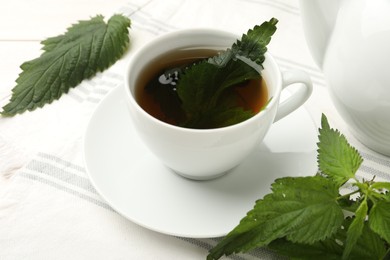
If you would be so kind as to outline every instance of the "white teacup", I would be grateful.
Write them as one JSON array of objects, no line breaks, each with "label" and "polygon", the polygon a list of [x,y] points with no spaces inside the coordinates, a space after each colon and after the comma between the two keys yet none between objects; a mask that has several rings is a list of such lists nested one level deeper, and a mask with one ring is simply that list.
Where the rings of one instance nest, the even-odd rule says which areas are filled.
[{"label": "white teacup", "polygon": [[[210,48],[223,50],[231,46],[240,37],[229,32],[207,29],[188,29],[169,33],[156,38],[139,49],[132,57],[127,68],[125,78],[125,89],[127,104],[135,129],[147,147],[167,166],[179,174],[190,179],[201,180],[211,179],[224,174],[244,160],[264,138],[272,123],[284,117],[302,105],[310,97],[312,90],[312,84],[308,75],[301,71],[290,71],[281,73],[278,66],[272,56],[267,53],[262,74],[267,86],[269,98],[272,98],[265,109],[246,121],[226,127],[211,129],[189,129],[168,124],[157,119],[150,115],[141,108],[134,97],[136,83],[141,72],[155,58],[169,51],[186,48]],[[289,97],[281,103],[279,101],[282,90],[293,83],[301,83]]]}]

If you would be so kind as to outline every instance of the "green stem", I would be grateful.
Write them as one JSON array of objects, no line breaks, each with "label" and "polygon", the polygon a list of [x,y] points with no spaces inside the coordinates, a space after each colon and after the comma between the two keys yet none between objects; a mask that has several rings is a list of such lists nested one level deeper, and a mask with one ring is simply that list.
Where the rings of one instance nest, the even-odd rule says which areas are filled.
[{"label": "green stem", "polygon": [[360,190],[356,190],[358,191],[354,191],[350,193],[337,197],[337,200],[344,199],[342,198],[348,197],[355,194],[360,192]]},{"label": "green stem", "polygon": [[375,204],[377,203],[378,199],[381,199],[377,197],[375,193],[374,194],[372,193],[370,194],[368,194],[369,199]]}]

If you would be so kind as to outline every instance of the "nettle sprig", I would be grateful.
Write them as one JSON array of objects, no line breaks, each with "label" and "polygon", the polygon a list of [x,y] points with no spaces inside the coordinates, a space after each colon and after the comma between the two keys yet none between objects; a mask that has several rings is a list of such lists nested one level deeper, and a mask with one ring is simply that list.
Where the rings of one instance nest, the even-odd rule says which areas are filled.
[{"label": "nettle sprig", "polygon": [[[337,130],[330,128],[326,116],[322,115],[319,133],[318,152],[318,161],[319,171],[315,176],[305,177],[288,177],[276,179],[272,186],[272,192],[256,202],[254,207],[226,237],[222,240],[210,252],[207,259],[217,259],[224,255],[248,251],[258,247],[267,247],[293,259],[390,259],[390,182],[377,182],[373,179],[369,180],[360,180],[355,174],[364,160],[356,149],[349,144],[345,137]],[[351,191],[345,195],[340,192],[347,189]]]}]

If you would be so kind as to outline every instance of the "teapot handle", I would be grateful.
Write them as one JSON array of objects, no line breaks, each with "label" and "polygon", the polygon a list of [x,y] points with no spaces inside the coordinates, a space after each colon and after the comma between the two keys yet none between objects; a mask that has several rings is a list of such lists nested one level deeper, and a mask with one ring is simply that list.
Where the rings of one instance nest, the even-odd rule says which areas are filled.
[{"label": "teapot handle", "polygon": [[311,80],[308,74],[300,70],[289,70],[282,73],[282,91],[289,86],[295,84],[299,84],[294,90],[288,98],[280,103],[278,109],[274,122],[276,122],[289,114],[294,111],[298,108],[303,105],[310,96],[313,90],[313,85]]}]

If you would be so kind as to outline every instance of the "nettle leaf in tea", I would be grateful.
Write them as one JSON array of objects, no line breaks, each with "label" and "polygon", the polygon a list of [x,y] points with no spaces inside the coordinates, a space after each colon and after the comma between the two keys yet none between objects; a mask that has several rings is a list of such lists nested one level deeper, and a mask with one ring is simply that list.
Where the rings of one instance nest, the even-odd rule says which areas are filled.
[{"label": "nettle leaf in tea", "polygon": [[[246,33],[228,49],[217,53],[211,50],[197,50],[198,54],[193,54],[194,50],[180,50],[182,57],[174,64],[170,64],[151,77],[138,91],[137,100],[146,111],[160,120],[183,127],[203,129],[229,126],[246,120],[260,111],[267,104],[268,98],[265,84],[261,76],[262,65],[265,59],[264,55],[267,50],[267,45],[276,30],[277,19],[273,18],[271,20],[255,27]],[[150,99],[152,105],[143,99]],[[177,55],[177,53],[172,53],[168,55]],[[163,57],[162,60],[168,57]]]}]

